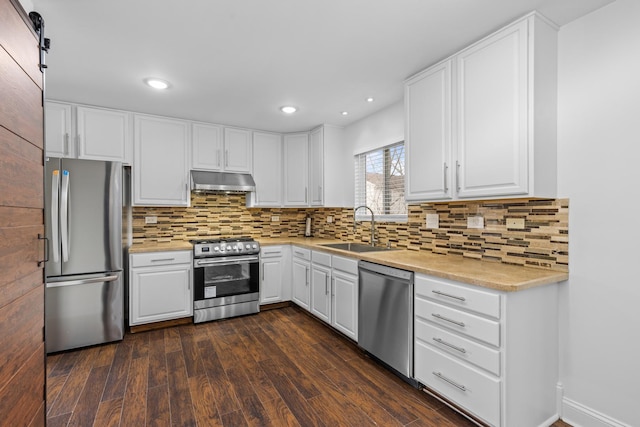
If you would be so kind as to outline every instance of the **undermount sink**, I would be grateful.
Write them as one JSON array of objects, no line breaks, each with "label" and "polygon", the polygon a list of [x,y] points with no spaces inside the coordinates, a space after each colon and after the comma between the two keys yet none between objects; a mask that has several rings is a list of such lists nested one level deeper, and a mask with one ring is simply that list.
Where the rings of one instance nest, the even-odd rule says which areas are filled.
[{"label": "undermount sink", "polygon": [[395,250],[395,248],[376,247],[369,245],[361,243],[346,243],[339,243],[321,244],[320,246],[354,252],[369,252],[386,251]]}]

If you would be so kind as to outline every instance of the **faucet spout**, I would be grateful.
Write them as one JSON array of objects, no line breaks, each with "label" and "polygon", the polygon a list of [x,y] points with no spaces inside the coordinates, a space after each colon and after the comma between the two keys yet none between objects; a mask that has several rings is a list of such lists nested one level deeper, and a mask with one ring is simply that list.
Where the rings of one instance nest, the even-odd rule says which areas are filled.
[{"label": "faucet spout", "polygon": [[353,229],[355,234],[357,221],[356,220],[356,214],[359,209],[363,208],[368,209],[371,215],[371,246],[375,246],[376,241],[375,232],[375,216],[373,210],[369,207],[365,205],[360,205],[362,206],[359,206],[354,209],[353,220]]}]

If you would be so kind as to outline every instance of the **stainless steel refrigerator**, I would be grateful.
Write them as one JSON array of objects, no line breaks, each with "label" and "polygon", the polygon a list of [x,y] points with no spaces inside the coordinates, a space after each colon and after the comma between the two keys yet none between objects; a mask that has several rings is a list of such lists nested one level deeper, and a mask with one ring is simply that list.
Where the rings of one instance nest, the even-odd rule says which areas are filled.
[{"label": "stainless steel refrigerator", "polygon": [[48,260],[45,265],[45,344],[48,353],[113,341],[122,340],[124,331],[123,306],[123,270],[122,207],[123,193],[122,164],[118,162],[105,162],[88,160],[64,159],[48,157],[45,161],[45,221],[48,244]]}]

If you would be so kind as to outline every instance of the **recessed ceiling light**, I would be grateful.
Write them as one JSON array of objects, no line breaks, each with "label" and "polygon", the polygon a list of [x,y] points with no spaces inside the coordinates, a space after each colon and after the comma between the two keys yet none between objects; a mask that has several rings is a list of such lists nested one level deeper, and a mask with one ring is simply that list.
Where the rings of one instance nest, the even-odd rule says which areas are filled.
[{"label": "recessed ceiling light", "polygon": [[169,83],[166,81],[160,79],[154,78],[148,78],[143,81],[147,84],[147,85],[153,88],[163,90],[161,89],[166,89],[169,87]]},{"label": "recessed ceiling light", "polygon": [[346,111],[343,111],[342,110],[341,115],[345,116],[348,115],[348,112]]},{"label": "recessed ceiling light", "polygon": [[292,106],[284,106],[280,107],[280,109],[283,113],[287,114],[291,114],[295,113],[298,109],[296,107]]},{"label": "recessed ceiling light", "polygon": [[369,97],[365,100],[370,103],[374,101],[374,98],[370,97]]}]

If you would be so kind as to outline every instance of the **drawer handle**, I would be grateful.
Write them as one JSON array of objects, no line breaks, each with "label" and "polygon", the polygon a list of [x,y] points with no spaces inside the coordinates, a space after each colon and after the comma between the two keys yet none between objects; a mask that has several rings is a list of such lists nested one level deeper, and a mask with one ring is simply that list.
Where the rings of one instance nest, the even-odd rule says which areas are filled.
[{"label": "drawer handle", "polygon": [[443,375],[439,372],[433,371],[432,374],[441,379],[459,389],[466,392],[467,390],[465,386],[458,383],[450,379]]},{"label": "drawer handle", "polygon": [[176,259],[174,258],[165,258],[163,259],[151,259],[151,262],[164,262],[173,261]]},{"label": "drawer handle", "polygon": [[463,302],[467,300],[463,297],[453,295],[449,294],[436,290],[432,290],[432,293],[442,296],[454,299]]},{"label": "drawer handle", "polygon": [[452,323],[461,327],[465,327],[465,324],[462,322],[457,321],[447,318],[436,313],[432,313],[432,316],[441,320],[443,320]]},{"label": "drawer handle", "polygon": [[440,344],[441,344],[451,348],[462,353],[466,353],[466,351],[464,348],[456,346],[441,339],[442,338],[437,338],[435,337],[432,339]]}]

